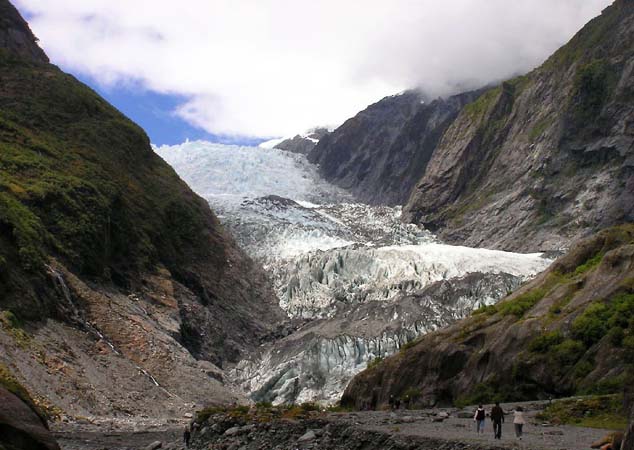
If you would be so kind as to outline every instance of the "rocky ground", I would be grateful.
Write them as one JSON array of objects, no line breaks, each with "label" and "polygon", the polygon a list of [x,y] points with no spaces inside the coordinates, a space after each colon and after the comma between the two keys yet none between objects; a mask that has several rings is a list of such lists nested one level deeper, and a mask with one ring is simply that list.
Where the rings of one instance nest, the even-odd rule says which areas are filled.
[{"label": "rocky ground", "polygon": [[[209,415],[192,439],[192,449],[234,450],[365,449],[447,449],[494,450],[498,449],[575,450],[590,448],[591,443],[607,434],[607,430],[567,426],[557,426],[536,421],[535,414],[544,407],[544,402],[522,403],[528,420],[523,440],[516,439],[513,430],[512,415],[507,416],[501,440],[495,442],[490,421],[486,421],[485,434],[476,435],[470,407],[463,410],[452,408],[442,409],[327,413],[294,407],[284,411],[262,409],[248,411],[241,409]],[[149,420],[143,422],[59,425],[53,427],[63,450],[141,450],[154,448],[183,449],[182,437],[183,421],[157,422]],[[502,404],[505,411],[511,411],[517,404]]]},{"label": "rocky ground", "polygon": [[[198,449],[351,449],[355,448],[372,449],[539,449],[577,450],[589,448],[592,442],[609,432],[603,430],[535,423],[533,417],[541,407],[540,403],[525,405],[530,424],[526,424],[524,438],[520,441],[514,437],[512,416],[508,416],[503,428],[503,438],[499,441],[493,440],[491,423],[487,420],[485,435],[476,435],[470,410],[445,409],[388,412],[379,411],[317,415],[301,420],[283,420],[271,422],[241,424],[240,420],[226,416],[212,416],[211,423],[203,426],[201,434],[195,439],[194,447]],[[506,411],[516,405],[503,405]]]}]

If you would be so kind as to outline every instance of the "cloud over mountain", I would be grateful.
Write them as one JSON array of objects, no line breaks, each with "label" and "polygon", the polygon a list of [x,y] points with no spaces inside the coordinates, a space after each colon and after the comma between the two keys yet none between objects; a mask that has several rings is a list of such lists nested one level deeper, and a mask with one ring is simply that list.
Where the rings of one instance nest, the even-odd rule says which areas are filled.
[{"label": "cloud over mountain", "polygon": [[337,124],[379,98],[418,85],[432,96],[480,86],[533,68],[574,34],[582,25],[608,5],[610,0],[444,0],[406,0],[384,1],[374,0],[318,1],[193,0],[177,3],[160,0],[17,0],[18,5],[53,61],[66,69],[92,77],[104,85],[129,84],[165,94],[176,94],[187,99],[173,112],[214,134],[257,136],[287,135],[317,124]]}]

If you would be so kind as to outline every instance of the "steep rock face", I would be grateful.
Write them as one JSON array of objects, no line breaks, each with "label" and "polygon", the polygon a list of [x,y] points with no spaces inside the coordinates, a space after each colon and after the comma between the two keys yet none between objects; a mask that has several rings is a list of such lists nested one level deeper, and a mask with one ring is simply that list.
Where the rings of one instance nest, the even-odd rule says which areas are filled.
[{"label": "steep rock face", "polygon": [[465,108],[444,134],[427,167],[425,174],[412,193],[404,210],[404,219],[425,225],[446,240],[473,246],[483,246],[515,250],[545,250],[562,248],[573,240],[598,229],[634,219],[634,1],[618,0],[587,25],[569,42],[537,69],[525,76],[516,78],[487,91]]},{"label": "steep rock face", "polygon": [[634,226],[628,225],[607,230],[579,244],[536,279],[493,307],[484,308],[452,326],[424,336],[409,349],[360,374],[351,381],[342,398],[342,403],[361,407],[375,399],[380,404],[386,403],[390,395],[403,396],[405,392],[416,393],[416,402],[420,404],[448,404],[458,400],[464,402],[485,402],[494,399],[515,401],[530,398],[567,395],[586,392],[618,392],[622,390],[627,363],[632,357],[631,337],[634,330],[630,319],[634,304]]},{"label": "steep rock face", "polygon": [[[169,357],[171,347],[190,367],[188,376],[206,385],[207,374],[198,367],[195,357],[220,366],[237,361],[242,353],[260,344],[284,316],[262,271],[234,244],[204,200],[195,195],[165,162],[153,152],[144,132],[83,84],[37,56],[35,39],[8,1],[0,1],[1,9],[16,13],[2,19],[0,69],[0,309],[17,316],[19,325],[3,325],[5,337],[19,344],[21,334],[37,341],[38,331],[64,328],[63,334],[71,346],[85,332],[102,343],[115,341],[123,360],[144,370],[156,363],[150,350],[145,355],[134,345],[144,335],[120,330],[141,328],[162,343],[160,351]],[[114,310],[122,311],[122,327],[111,326],[112,336],[100,336],[91,324],[103,323],[105,327]],[[99,364],[99,350],[93,354],[80,344],[71,353],[90,364]],[[37,354],[37,347],[24,348],[17,344],[14,360],[4,361],[19,366],[22,354],[30,365],[29,354]],[[126,385],[105,386],[102,393],[113,402]],[[69,314],[68,293],[58,286],[66,284],[78,312]],[[43,359],[34,359],[42,370],[49,370],[45,353]],[[28,384],[37,380],[19,372],[15,374]],[[147,306],[164,308],[164,312],[147,311]],[[177,377],[180,365],[172,362]],[[227,392],[219,396],[224,400],[232,396]],[[103,302],[105,310],[93,308]]]},{"label": "steep rock face", "polygon": [[274,148],[300,154],[306,155],[311,152],[320,140],[329,133],[327,128],[314,128],[304,135],[297,135],[290,139],[286,139],[274,146]]},{"label": "steep rock face", "polygon": [[48,58],[39,46],[37,45],[36,40],[27,24],[13,5],[6,1],[0,2],[0,49],[10,54],[17,55],[22,58],[37,62],[45,63],[49,62]]},{"label": "steep rock face", "polygon": [[375,204],[404,204],[415,184],[423,174],[439,139],[464,105],[477,97],[477,93],[465,93],[445,99],[438,99],[428,103],[420,92],[407,91],[402,94],[385,98],[361,112],[321,140],[309,155],[309,160],[320,165],[320,171],[326,179],[346,189],[350,189],[360,201]]}]

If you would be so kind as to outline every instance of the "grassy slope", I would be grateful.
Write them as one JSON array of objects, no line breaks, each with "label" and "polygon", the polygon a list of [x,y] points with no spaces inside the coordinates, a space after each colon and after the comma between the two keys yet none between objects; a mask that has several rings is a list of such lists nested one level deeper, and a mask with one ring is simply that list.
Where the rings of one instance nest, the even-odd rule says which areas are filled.
[{"label": "grassy slope", "polygon": [[[151,268],[160,262],[177,274],[193,261],[204,260],[219,268],[224,264],[222,239],[219,224],[204,202],[192,193],[168,165],[152,152],[146,134],[87,87],[51,65],[26,61],[0,51],[0,225],[1,233],[0,242],[0,294],[12,307],[20,310],[16,291],[25,291],[29,281],[40,279],[48,256],[54,255],[80,274],[98,279],[112,280],[124,286],[132,282],[136,273]],[[27,297],[35,299],[39,295],[33,289]]]}]

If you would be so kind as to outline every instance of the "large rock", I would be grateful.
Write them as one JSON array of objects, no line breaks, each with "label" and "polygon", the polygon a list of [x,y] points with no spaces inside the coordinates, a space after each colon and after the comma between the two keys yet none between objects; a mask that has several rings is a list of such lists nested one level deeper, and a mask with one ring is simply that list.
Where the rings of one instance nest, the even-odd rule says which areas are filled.
[{"label": "large rock", "polygon": [[60,448],[52,435],[48,429],[45,421],[37,414],[22,400],[4,388],[0,386],[0,448],[7,450],[59,450]]}]

